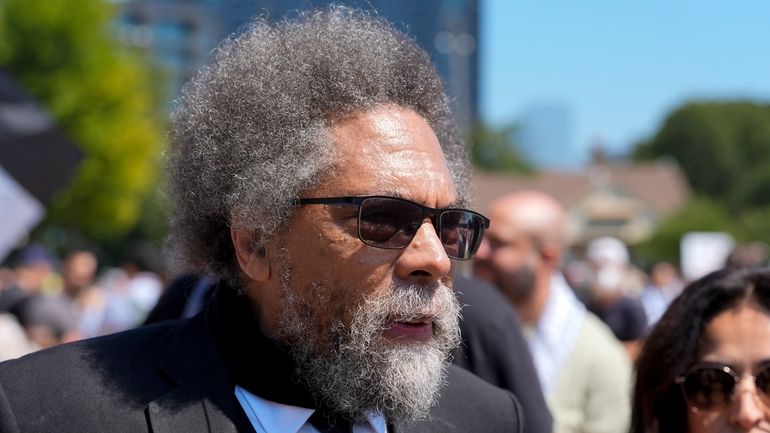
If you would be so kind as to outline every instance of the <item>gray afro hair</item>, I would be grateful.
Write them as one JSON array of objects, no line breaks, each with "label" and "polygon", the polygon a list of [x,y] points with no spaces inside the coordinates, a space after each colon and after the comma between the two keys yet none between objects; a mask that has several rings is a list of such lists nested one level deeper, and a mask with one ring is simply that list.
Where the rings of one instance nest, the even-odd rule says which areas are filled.
[{"label": "gray afro hair", "polygon": [[214,53],[212,63],[201,70],[184,88],[172,118],[171,141],[166,157],[170,197],[174,206],[170,229],[169,246],[181,268],[188,271],[210,272],[230,281],[237,281],[239,273],[230,236],[230,226],[253,230],[255,242],[264,242],[282,229],[292,213],[291,200],[317,185],[325,176],[332,175],[335,149],[329,133],[330,119],[370,109],[383,104],[393,104],[412,109],[428,121],[441,143],[461,199],[465,197],[468,176],[467,151],[455,126],[441,80],[426,53],[413,42],[384,21],[367,13],[341,6],[332,6],[326,9],[300,13],[297,18],[270,25],[263,17],[255,19],[243,33],[226,40]]}]

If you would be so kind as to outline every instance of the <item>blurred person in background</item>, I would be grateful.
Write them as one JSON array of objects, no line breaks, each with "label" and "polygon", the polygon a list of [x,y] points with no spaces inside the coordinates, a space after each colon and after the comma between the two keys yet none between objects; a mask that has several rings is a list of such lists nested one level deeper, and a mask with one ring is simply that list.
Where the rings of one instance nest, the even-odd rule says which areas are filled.
[{"label": "blurred person in background", "polygon": [[[16,358],[24,355],[38,349],[35,345],[30,342],[23,329],[14,315],[6,311],[0,311],[0,361]],[[0,266],[0,301],[3,296],[3,290],[12,288],[15,282],[15,273],[13,269],[9,267]]]},{"label": "blurred person in background", "polygon": [[770,268],[743,269],[727,268],[708,275],[690,284],[664,314],[645,342],[637,364],[637,376],[634,394],[632,433],[707,433],[762,432],[770,431]]},{"label": "blurred person in background", "polygon": [[56,279],[53,275],[57,262],[56,257],[47,249],[39,245],[29,245],[20,252],[14,268],[14,275],[12,284],[0,291],[0,312],[13,312],[19,301],[33,295],[44,292],[44,288],[50,285],[50,279]]},{"label": "blurred person in background", "polygon": [[60,295],[51,295],[36,293],[20,301],[15,308],[15,313],[20,324],[24,329],[29,340],[39,348],[46,348],[63,343],[77,340],[81,337],[78,329],[76,316],[68,299]]},{"label": "blurred person in background", "polygon": [[0,361],[16,358],[27,354],[40,349],[28,339],[25,332],[14,315],[7,313],[0,313]]},{"label": "blurred person in background", "polygon": [[566,243],[566,215],[560,204],[550,196],[536,191],[521,191],[501,198],[493,203],[490,217],[493,221],[478,252],[474,267],[476,274],[492,282],[515,308],[522,322],[543,391],[554,419],[554,432],[613,433],[625,431],[629,425],[630,408],[631,364],[623,348],[604,323],[586,309],[566,282],[559,268]]},{"label": "blurred person in background", "polygon": [[9,288],[14,284],[15,280],[15,273],[13,269],[9,267],[0,265],[0,298],[2,295],[2,290]]},{"label": "blurred person in background", "polygon": [[73,249],[65,257],[62,264],[62,293],[74,300],[78,299],[83,296],[85,292],[92,288],[95,278],[98,266],[98,261],[95,254],[85,249]]},{"label": "blurred person in background", "polygon": [[644,282],[642,274],[630,264],[628,248],[622,241],[616,238],[607,236],[598,238],[589,242],[586,253],[587,259],[593,265],[594,275],[591,296],[588,306],[589,310],[598,316],[612,331],[616,338],[622,342],[631,360],[635,360],[647,330],[647,319],[642,305],[638,298],[641,293]]},{"label": "blurred person in background", "polygon": [[567,283],[573,290],[578,298],[586,305],[590,302],[594,272],[590,263],[585,260],[567,259],[563,266],[563,271],[564,277]]},{"label": "blurred person in background", "polygon": [[643,271],[634,266],[631,261],[628,246],[621,240],[611,236],[604,236],[591,240],[586,247],[586,258],[593,271],[593,291],[597,288],[611,290],[619,289],[625,295],[632,298],[639,297],[645,285],[646,276]]},{"label": "blurred person in background", "polygon": [[680,277],[677,269],[673,264],[666,262],[660,262],[653,265],[649,273],[648,282],[639,298],[644,310],[648,325],[648,329],[655,325],[673,300],[680,294],[683,288],[683,283]]},{"label": "blurred person in background", "polygon": [[103,289],[95,283],[99,263],[96,254],[86,248],[72,249],[64,258],[62,266],[62,293],[69,301],[77,323],[77,329],[82,337],[91,337],[99,335],[101,324],[104,319],[106,302],[106,296]]},{"label": "blurred person in background", "polygon": [[725,266],[733,268],[746,268],[764,266],[768,266],[768,245],[763,242],[753,242],[745,244],[739,245],[734,248],[729,255],[726,260]]},{"label": "blurred person in background", "polygon": [[157,252],[147,245],[130,245],[126,250],[120,268],[107,271],[99,281],[98,285],[103,287],[105,299],[103,315],[98,327],[98,334],[103,335],[133,328],[142,324],[148,314],[158,301],[163,289],[163,282],[156,271],[159,267]]},{"label": "blurred person in background", "polygon": [[0,346],[0,359],[14,358],[36,350],[78,338],[69,306],[58,294],[61,288],[56,285],[60,281],[55,271],[58,262],[55,255],[42,245],[29,245],[19,252],[12,276],[6,276],[5,286],[0,293]]}]

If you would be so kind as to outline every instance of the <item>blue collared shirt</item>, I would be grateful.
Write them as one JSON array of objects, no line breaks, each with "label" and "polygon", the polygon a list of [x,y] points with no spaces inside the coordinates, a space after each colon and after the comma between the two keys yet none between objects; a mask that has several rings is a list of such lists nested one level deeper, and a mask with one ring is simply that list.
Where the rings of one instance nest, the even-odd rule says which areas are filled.
[{"label": "blue collared shirt", "polygon": [[[259,397],[239,386],[235,386],[235,394],[245,413],[257,433],[320,433],[308,421],[315,409],[304,408],[277,403]],[[387,433],[386,421],[383,414],[376,412],[372,412],[367,415],[367,421],[362,422],[356,421],[353,425],[353,433]]]}]

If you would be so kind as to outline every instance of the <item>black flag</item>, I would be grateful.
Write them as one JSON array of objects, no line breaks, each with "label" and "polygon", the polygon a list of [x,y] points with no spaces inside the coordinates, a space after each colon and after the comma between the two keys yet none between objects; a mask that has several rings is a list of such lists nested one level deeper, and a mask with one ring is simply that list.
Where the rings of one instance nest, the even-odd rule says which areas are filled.
[{"label": "black flag", "polygon": [[0,166],[25,189],[42,203],[47,204],[56,191],[66,185],[72,176],[82,156],[80,151],[55,124],[49,114],[24,92],[7,71],[0,69]]}]

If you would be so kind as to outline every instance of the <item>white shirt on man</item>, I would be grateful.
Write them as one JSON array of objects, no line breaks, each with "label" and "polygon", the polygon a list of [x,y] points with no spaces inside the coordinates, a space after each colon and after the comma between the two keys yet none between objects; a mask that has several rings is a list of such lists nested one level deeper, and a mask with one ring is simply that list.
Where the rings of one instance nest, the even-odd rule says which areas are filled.
[{"label": "white shirt on man", "polygon": [[[235,386],[235,393],[238,400],[252,425],[257,433],[319,433],[317,429],[310,424],[309,420],[315,409],[305,408],[277,403],[259,397],[239,386]],[[372,412],[368,414],[366,422],[356,421],[353,425],[352,433],[387,433],[385,416],[380,413]]]},{"label": "white shirt on man", "polygon": [[577,298],[560,273],[554,273],[551,278],[550,292],[541,316],[536,325],[528,333],[528,341],[543,393],[546,397],[551,394],[566,361],[573,349],[586,316],[586,308]]}]

